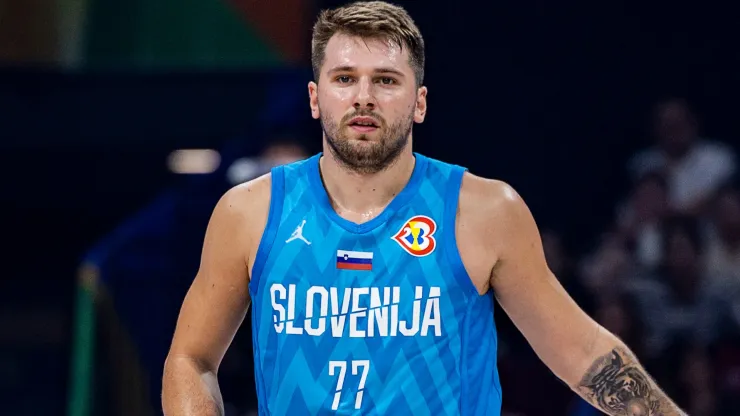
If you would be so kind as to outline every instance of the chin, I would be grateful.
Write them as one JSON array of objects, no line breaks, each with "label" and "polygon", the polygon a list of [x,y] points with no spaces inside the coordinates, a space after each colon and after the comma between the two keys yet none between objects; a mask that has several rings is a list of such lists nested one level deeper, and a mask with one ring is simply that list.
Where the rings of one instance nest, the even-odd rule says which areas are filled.
[{"label": "chin", "polygon": [[380,141],[367,138],[358,139],[360,138],[351,140],[351,145],[359,149],[369,149],[379,147],[383,145]]},{"label": "chin", "polygon": [[348,143],[355,145],[362,146],[366,146],[378,142],[377,138],[375,138],[366,134],[354,134],[356,135],[351,135],[346,138]]}]

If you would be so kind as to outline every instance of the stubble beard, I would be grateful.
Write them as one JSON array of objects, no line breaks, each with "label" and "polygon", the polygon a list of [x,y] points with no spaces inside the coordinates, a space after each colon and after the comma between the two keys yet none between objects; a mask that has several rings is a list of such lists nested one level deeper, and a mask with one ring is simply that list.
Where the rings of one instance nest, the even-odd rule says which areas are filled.
[{"label": "stubble beard", "polygon": [[[324,137],[333,156],[342,167],[353,173],[366,175],[378,173],[388,168],[394,164],[408,144],[413,124],[413,110],[408,116],[389,126],[384,119],[368,110],[358,110],[349,115],[343,117],[339,123],[335,122],[331,115],[324,112],[319,109],[321,115],[320,120]],[[347,131],[351,127],[347,125],[351,119],[360,116],[374,117],[380,124],[379,128],[380,140],[372,140],[366,135],[360,135],[351,139]]]}]

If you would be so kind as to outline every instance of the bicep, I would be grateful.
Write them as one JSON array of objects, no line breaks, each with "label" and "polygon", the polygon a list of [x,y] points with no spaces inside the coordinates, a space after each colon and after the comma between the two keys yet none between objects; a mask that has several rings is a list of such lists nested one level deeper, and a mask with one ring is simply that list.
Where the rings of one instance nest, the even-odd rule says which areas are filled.
[{"label": "bicep", "polygon": [[215,208],[204,239],[200,268],[184,299],[179,315],[170,353],[171,356],[184,356],[191,358],[212,369],[216,369],[244,318],[249,306],[248,271],[246,250],[248,245],[243,230],[245,226],[227,193]]},{"label": "bicep", "polygon": [[581,376],[578,372],[583,365],[582,361],[598,332],[598,325],[588,317],[568,294],[550,270],[546,262],[539,232],[530,212],[519,196],[514,194],[503,209],[506,220],[502,222],[500,256],[492,274],[491,282],[497,300],[543,361],[560,377],[566,380]]}]

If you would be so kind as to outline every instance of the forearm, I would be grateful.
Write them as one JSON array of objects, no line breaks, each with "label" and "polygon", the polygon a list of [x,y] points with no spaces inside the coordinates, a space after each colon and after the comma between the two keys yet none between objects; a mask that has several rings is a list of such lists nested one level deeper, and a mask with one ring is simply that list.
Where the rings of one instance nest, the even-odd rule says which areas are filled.
[{"label": "forearm", "polygon": [[570,387],[578,394],[597,408],[609,415],[616,416],[686,416],[686,413],[679,409],[665,394],[647,373],[627,346],[605,330],[601,330],[593,346],[589,365],[578,383]]},{"label": "forearm", "polygon": [[165,365],[163,380],[162,404],[165,416],[224,416],[224,406],[215,372],[201,367],[196,361],[189,358],[179,357],[169,357]]}]

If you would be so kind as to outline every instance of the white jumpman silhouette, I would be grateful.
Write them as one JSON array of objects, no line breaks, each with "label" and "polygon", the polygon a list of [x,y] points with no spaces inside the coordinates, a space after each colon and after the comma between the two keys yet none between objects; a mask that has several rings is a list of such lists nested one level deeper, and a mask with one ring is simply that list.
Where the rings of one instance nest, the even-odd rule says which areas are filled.
[{"label": "white jumpman silhouette", "polygon": [[301,223],[294,231],[290,237],[284,242],[287,243],[297,239],[301,240],[308,245],[311,245],[311,242],[305,239],[302,234],[303,228],[306,222],[305,218]]}]

